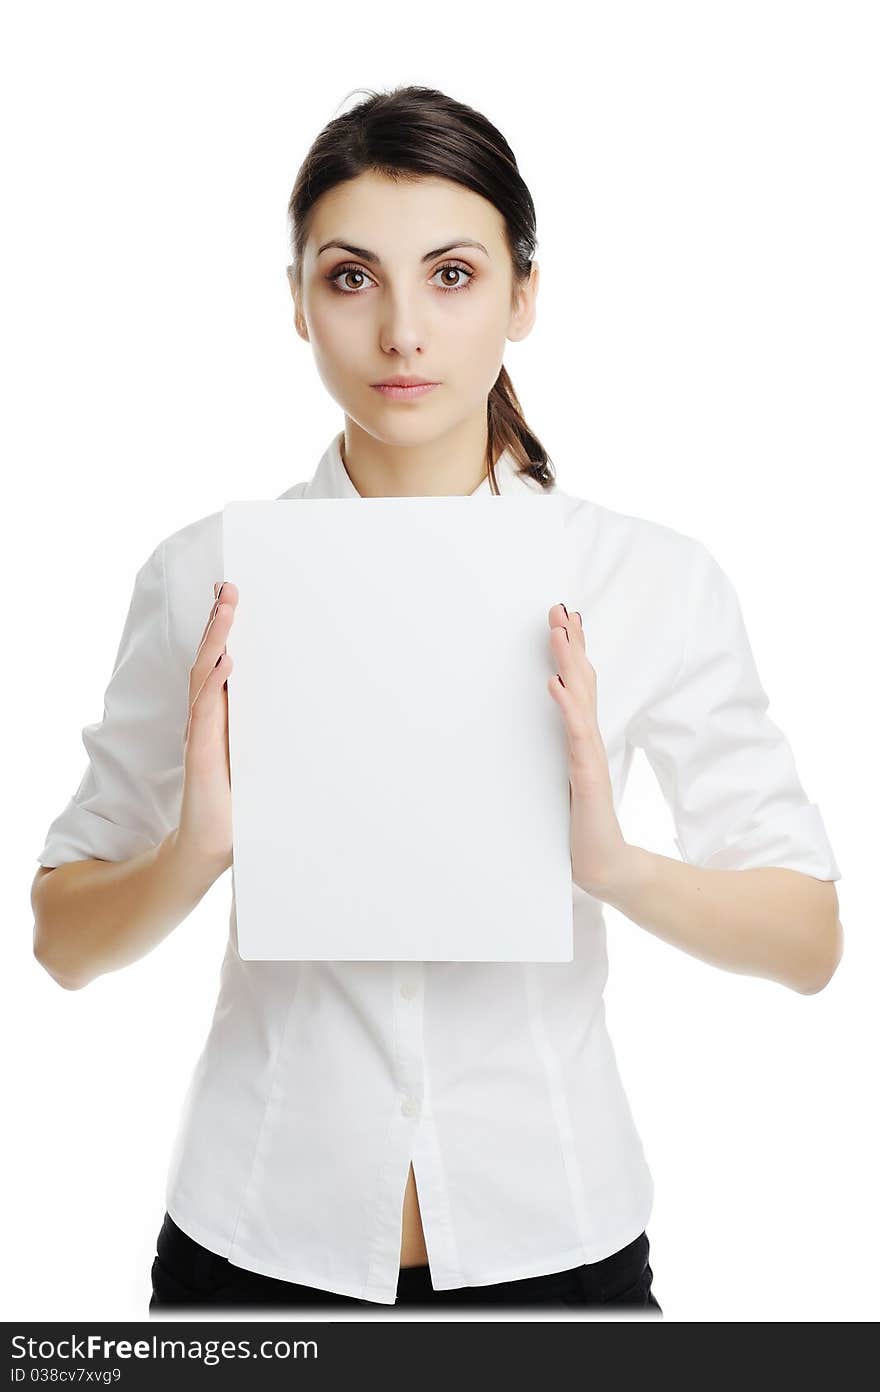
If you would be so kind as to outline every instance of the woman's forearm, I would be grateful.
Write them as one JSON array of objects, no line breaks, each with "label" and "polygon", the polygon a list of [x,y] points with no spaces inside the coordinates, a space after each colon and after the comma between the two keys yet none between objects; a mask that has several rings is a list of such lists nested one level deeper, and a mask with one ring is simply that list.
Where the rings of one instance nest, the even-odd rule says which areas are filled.
[{"label": "woman's forearm", "polygon": [[34,954],[54,979],[67,989],[79,989],[100,975],[126,966],[147,954],[191,912],[226,865],[205,864],[181,847],[176,829],[159,844],[134,857],[118,862],[89,859],[60,865],[36,882],[31,898],[34,915]]},{"label": "woman's forearm", "polygon": [[843,942],[835,884],[783,867],[726,870],[701,868],[628,844],[609,883],[589,886],[589,893],[618,909],[633,922],[692,955],[727,970],[773,979],[803,994],[815,993],[828,983],[841,957]]}]

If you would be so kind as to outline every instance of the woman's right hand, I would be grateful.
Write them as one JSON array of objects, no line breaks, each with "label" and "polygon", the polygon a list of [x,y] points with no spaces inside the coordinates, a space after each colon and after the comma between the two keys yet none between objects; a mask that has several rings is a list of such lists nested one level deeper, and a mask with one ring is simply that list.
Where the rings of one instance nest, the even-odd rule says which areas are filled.
[{"label": "woman's right hand", "polygon": [[215,603],[208,618],[190,674],[189,689],[189,712],[185,737],[184,778],[179,827],[176,836],[177,844],[186,854],[224,870],[233,864],[230,764],[228,734],[228,699],[226,680],[234,662],[225,647],[239,597],[237,587],[229,581],[215,583]]}]

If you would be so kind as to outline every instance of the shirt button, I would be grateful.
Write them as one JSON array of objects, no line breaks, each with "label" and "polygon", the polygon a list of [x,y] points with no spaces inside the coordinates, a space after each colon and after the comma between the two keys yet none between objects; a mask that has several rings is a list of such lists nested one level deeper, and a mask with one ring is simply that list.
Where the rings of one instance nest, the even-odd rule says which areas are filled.
[{"label": "shirt button", "polygon": [[399,989],[402,996],[408,999],[413,997],[416,995],[418,988],[416,984],[412,982],[404,982]]},{"label": "shirt button", "polygon": [[419,1110],[419,1102],[414,1098],[408,1097],[403,1100],[401,1106],[401,1110],[404,1115],[408,1117],[413,1117],[417,1115]]}]

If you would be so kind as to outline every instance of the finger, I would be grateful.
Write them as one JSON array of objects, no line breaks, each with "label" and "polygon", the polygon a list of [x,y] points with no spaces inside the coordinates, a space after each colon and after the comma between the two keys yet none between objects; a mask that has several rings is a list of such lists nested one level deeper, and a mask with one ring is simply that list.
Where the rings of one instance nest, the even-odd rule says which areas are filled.
[{"label": "finger", "polygon": [[[226,640],[233,621],[238,597],[237,588],[227,582],[214,609],[213,617],[209,619],[196,655],[191,674],[191,702],[200,690],[206,678],[214,667],[220,655],[225,649]],[[231,600],[227,600],[227,594],[231,594]]]},{"label": "finger", "polygon": [[225,650],[220,657],[206,680],[205,687],[219,690],[223,688],[233,667],[233,657]]},{"label": "finger", "polygon": [[215,615],[216,611],[218,596],[218,592],[223,589],[223,600],[228,602],[230,589],[230,582],[222,581],[216,581],[214,584],[214,601],[202,632],[199,645],[200,646]]},{"label": "finger", "polygon": [[574,610],[569,613],[564,603],[560,602],[552,607],[548,612],[548,618],[551,628],[558,627],[564,627],[570,639],[579,640],[585,647],[585,638],[582,617],[580,611]]},{"label": "finger", "polygon": [[564,716],[569,749],[569,768],[576,773],[593,774],[597,766],[597,759],[604,748],[597,726],[592,703],[571,689],[564,677],[557,672],[548,679],[548,689],[560,707]]},{"label": "finger", "polygon": [[551,628],[550,643],[552,653],[561,684],[567,691],[578,689],[578,676],[572,652],[570,639],[566,625],[562,623]]},{"label": "finger", "polygon": [[211,695],[222,691],[233,666],[233,658],[225,650],[218,658],[216,664],[206,675],[192,702],[191,709],[191,715],[205,712],[205,700],[210,701]]},{"label": "finger", "polygon": [[592,699],[594,672],[589,662],[576,620],[572,617],[568,623],[555,626],[551,629],[550,638],[551,649],[557,669],[566,690],[586,706],[590,705]]}]

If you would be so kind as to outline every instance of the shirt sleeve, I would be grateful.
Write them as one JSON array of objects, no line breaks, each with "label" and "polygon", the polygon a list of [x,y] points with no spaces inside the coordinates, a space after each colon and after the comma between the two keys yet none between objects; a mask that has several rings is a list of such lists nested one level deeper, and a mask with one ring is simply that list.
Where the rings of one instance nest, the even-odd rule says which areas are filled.
[{"label": "shirt sleeve", "polygon": [[782,866],[828,881],[842,878],[817,805],[808,798],[798,776],[790,744],[781,729],[767,716],[768,698],[759,677],[736,592],[728,576],[703,544],[692,538],[695,548],[682,661],[670,687],[646,703],[633,728],[632,742],[643,749],[672,812],[677,832],[675,841],[684,862],[705,867],[733,869]]},{"label": "shirt sleeve", "polygon": [[138,570],[111,677],[104,694],[103,718],[81,730],[88,761],[77,791],[48,828],[45,843],[37,858],[43,866],[52,866],[87,858],[115,861],[129,858],[159,843],[178,823],[183,783],[183,756],[188,704],[188,678],[172,660],[168,632],[163,542]]}]

